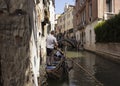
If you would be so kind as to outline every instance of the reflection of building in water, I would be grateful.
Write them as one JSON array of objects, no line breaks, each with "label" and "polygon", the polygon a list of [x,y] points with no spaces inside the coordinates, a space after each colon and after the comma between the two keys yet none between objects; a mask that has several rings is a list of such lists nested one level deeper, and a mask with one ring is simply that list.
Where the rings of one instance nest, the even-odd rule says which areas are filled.
[{"label": "reflection of building in water", "polygon": [[91,54],[87,52],[88,53],[84,52],[82,53],[85,54],[85,58],[84,56],[81,58],[80,59],[82,65],[84,65],[94,76],[95,71],[94,70],[95,60],[96,56]]},{"label": "reflection of building in water", "polygon": [[95,69],[95,77],[106,86],[120,86],[120,79],[119,81],[120,77],[120,72],[119,74],[120,69],[120,65],[107,60],[100,57],[99,59],[99,57],[95,59],[95,67],[94,65]]},{"label": "reflection of building in water", "polygon": [[[78,65],[74,64],[74,69],[70,71],[70,75],[71,73],[70,78],[71,79],[72,79],[74,83],[72,83],[76,85],[77,83],[77,85],[88,86],[94,86],[96,84],[97,86],[97,83],[93,80],[95,79],[91,78],[91,76],[87,73],[80,67]],[[77,58],[74,58],[74,62],[77,63],[84,68],[86,69],[84,70],[90,71],[91,75],[94,75],[95,71],[94,72],[95,58],[94,54],[93,56],[88,53],[84,52],[82,52],[82,55],[85,55],[83,56],[81,56]]]}]

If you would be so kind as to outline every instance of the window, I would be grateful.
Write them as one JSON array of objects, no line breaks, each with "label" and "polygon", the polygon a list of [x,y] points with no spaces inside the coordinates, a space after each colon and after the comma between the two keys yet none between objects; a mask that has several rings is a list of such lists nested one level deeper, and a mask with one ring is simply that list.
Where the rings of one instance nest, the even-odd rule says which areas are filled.
[{"label": "window", "polygon": [[106,4],[107,12],[112,12],[112,0],[106,0]]},{"label": "window", "polygon": [[83,13],[84,21],[85,23],[86,19],[86,11],[84,9],[84,15]]},{"label": "window", "polygon": [[44,33],[44,28],[45,22],[41,22],[42,26],[42,36],[46,35]]},{"label": "window", "polygon": [[40,0],[36,0],[37,5],[39,2],[40,4]]},{"label": "window", "polygon": [[92,19],[92,3],[90,3],[89,6],[89,20],[91,23]]},{"label": "window", "polygon": [[86,11],[84,10],[81,14],[81,21],[84,26],[86,19]]},{"label": "window", "polygon": [[92,39],[92,33],[90,29],[90,37],[89,35],[90,39],[89,37],[90,43],[91,45]]},{"label": "window", "polygon": [[92,3],[90,3],[89,8],[89,17],[92,17]]},{"label": "window", "polygon": [[61,17],[60,22],[62,22],[62,18]]}]

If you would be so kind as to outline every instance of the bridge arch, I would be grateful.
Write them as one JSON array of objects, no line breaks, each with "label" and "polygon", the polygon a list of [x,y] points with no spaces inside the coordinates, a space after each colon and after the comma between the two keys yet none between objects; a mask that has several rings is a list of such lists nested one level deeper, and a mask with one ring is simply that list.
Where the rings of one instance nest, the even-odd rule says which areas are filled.
[{"label": "bridge arch", "polygon": [[63,42],[66,42],[70,44],[73,48],[76,48],[77,44],[78,43],[74,40],[70,39],[62,39],[58,41],[59,44]]}]

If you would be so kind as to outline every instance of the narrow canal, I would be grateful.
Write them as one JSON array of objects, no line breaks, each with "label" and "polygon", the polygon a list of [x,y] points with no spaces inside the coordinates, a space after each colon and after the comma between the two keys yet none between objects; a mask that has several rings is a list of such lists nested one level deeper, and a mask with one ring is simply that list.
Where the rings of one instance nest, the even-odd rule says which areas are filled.
[{"label": "narrow canal", "polygon": [[[103,58],[100,56],[93,53],[87,52],[86,51],[80,52],[69,51],[66,53],[67,59],[67,61],[70,66],[71,64],[71,58],[73,61],[73,68],[74,69],[70,70],[69,74],[69,78],[68,80],[60,81],[55,81],[49,80],[48,82],[48,86],[102,86],[100,85],[102,82],[103,86],[120,86],[120,64],[117,64],[113,62]],[[96,82],[95,78],[96,79],[101,83]],[[80,67],[81,66],[85,69],[83,69]],[[90,74],[86,73],[89,72]],[[92,78],[91,76],[92,74]]]}]

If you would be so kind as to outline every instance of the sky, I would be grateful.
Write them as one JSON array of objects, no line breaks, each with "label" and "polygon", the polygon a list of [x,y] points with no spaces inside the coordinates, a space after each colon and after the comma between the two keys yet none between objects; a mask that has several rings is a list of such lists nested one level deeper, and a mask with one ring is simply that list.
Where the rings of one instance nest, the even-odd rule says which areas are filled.
[{"label": "sky", "polygon": [[64,12],[64,9],[65,3],[74,5],[75,0],[55,0],[55,12],[56,14],[60,14]]}]

